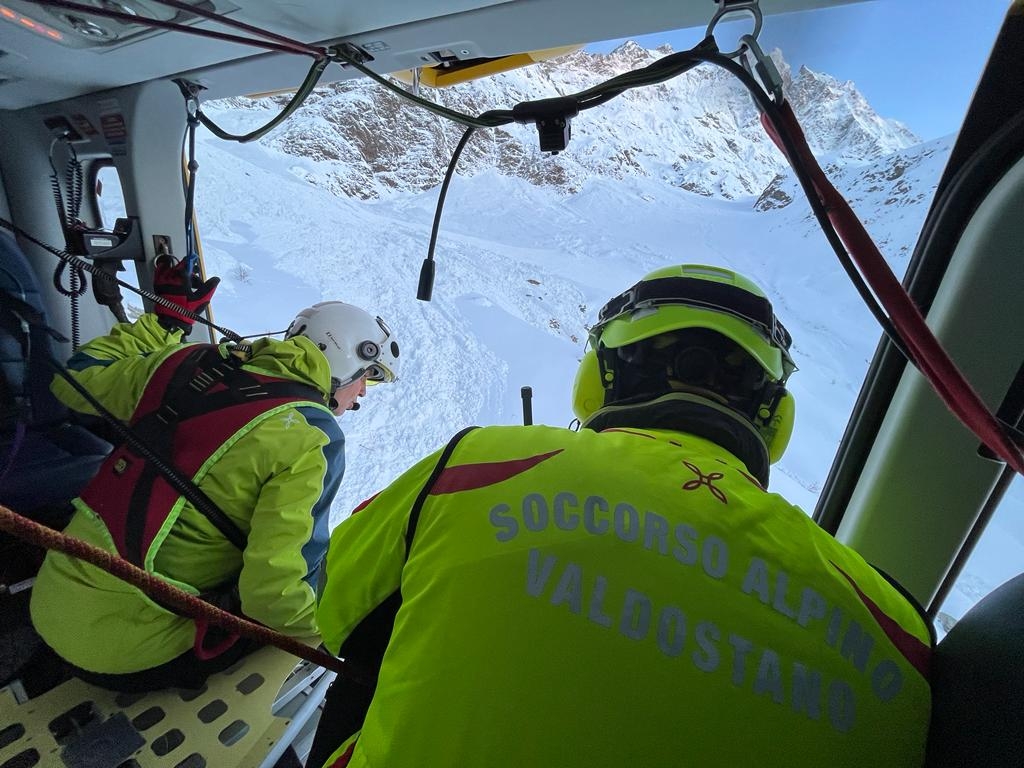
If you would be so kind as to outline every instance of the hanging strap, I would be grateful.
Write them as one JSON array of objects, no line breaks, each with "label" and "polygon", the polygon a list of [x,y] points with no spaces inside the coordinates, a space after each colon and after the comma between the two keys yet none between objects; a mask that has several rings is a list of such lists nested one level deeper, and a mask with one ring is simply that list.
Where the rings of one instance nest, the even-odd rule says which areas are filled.
[{"label": "hanging strap", "polygon": [[[808,170],[816,193],[828,212],[829,219],[869,284],[889,314],[899,335],[906,345],[912,360],[950,411],[1016,472],[1024,474],[1024,449],[1014,442],[1013,436],[988,408],[935,337],[921,313],[897,279],[845,199],[828,180],[811,152],[795,115],[787,102],[779,106],[780,124],[775,124],[767,113],[762,113],[761,120],[766,132],[793,165],[801,164]],[[794,141],[796,156],[789,156],[782,137],[783,131]]]}]

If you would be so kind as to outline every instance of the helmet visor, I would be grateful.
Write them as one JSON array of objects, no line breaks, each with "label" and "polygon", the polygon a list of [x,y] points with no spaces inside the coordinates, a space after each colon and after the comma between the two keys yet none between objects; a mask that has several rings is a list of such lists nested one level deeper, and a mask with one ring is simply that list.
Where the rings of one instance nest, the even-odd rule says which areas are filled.
[{"label": "helmet visor", "polygon": [[695,327],[708,327],[734,340],[747,350],[775,380],[783,380],[796,368],[788,351],[792,342],[790,334],[775,316],[768,299],[731,285],[689,278],[670,277],[643,281],[608,302],[599,313],[598,322],[591,331],[592,345],[616,348],[676,329]]},{"label": "helmet visor", "polygon": [[378,353],[375,359],[368,363],[364,371],[367,383],[371,385],[394,382],[397,378],[399,350],[397,341],[393,338],[393,334],[389,326],[380,316],[375,318],[377,323],[384,335],[383,341],[378,345]]},{"label": "helmet visor", "polygon": [[373,384],[393,381],[395,376],[385,367],[377,363],[373,363],[366,368],[365,373],[367,382]]}]

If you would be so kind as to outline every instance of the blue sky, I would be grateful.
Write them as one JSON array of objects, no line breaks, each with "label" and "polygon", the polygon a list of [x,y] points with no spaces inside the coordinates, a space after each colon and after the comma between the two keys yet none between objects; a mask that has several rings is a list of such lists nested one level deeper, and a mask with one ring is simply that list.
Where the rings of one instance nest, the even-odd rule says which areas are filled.
[{"label": "blue sky", "polygon": [[[957,131],[1009,4],[1009,0],[877,0],[815,11],[767,16],[759,40],[766,52],[778,47],[795,71],[801,64],[843,80],[852,80],[881,116],[900,120],[926,141]],[[637,38],[648,49],[666,42],[678,51],[694,46],[703,36],[705,27]],[[751,31],[751,21],[740,21],[719,27],[715,34],[723,49],[730,49],[737,36]],[[592,50],[608,51],[620,40],[587,47]]]}]

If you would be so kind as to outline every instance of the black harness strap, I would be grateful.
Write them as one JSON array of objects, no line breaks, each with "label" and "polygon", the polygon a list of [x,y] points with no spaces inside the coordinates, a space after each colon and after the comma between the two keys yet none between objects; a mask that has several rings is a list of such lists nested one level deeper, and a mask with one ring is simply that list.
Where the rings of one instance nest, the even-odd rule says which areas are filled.
[{"label": "black harness strap", "polygon": [[[339,649],[339,655],[348,662],[356,663],[373,675],[373,681],[369,683],[339,677],[332,685],[325,698],[323,727],[318,728],[310,754],[309,765],[322,764],[336,747],[362,727],[376,688],[376,679],[393,632],[395,619],[402,605],[401,589],[396,589],[356,625]],[[448,442],[432,472],[412,506],[405,536],[407,560],[424,503],[462,438],[478,427],[472,426],[459,432]]]},{"label": "black harness strap", "polygon": [[[385,651],[390,641],[396,616],[402,604],[401,589],[396,589],[359,622],[340,647],[340,656],[348,660],[355,660],[361,666],[376,675],[379,671]],[[411,508],[405,536],[407,560],[422,508],[434,485],[444,470],[456,447],[463,437],[479,427],[469,426],[450,439],[428,479]],[[348,680],[340,683],[336,681],[335,686],[348,691],[359,689],[362,684],[350,684]],[[361,725],[363,712],[357,718]]]},{"label": "black harness strap", "polygon": [[192,379],[209,353],[210,347],[198,346],[188,354],[175,371],[168,384],[160,407],[138,419],[132,426],[139,438],[165,458],[169,456],[173,445],[174,429],[171,425],[173,409],[172,403],[177,400],[182,390]]},{"label": "black harness strap", "polygon": [[[215,345],[201,345],[187,355],[171,376],[159,407],[141,417],[134,426],[136,433],[164,462],[170,463],[178,430],[188,421],[234,406],[271,398],[288,398],[318,401],[323,397],[312,387],[294,382],[282,381],[261,382],[241,368],[242,361],[232,356],[224,359]],[[156,480],[164,473],[154,460],[148,459],[130,498],[125,537],[126,548],[133,562],[141,563],[145,561],[144,542],[151,497]],[[241,551],[246,547],[247,535],[195,485],[206,503],[194,506],[230,541]],[[218,384],[223,384],[225,388],[215,392],[208,391]]]},{"label": "black harness strap", "polygon": [[445,468],[459,442],[469,433],[479,427],[470,426],[457,433],[446,445],[428,480],[421,490],[412,507],[405,536],[406,552],[406,561],[408,559],[421,512],[427,498],[436,482]]}]

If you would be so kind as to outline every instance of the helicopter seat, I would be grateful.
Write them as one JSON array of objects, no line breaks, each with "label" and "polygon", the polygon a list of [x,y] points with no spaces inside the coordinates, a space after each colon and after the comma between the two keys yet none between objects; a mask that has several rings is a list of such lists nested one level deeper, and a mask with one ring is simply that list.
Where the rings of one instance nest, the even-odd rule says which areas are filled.
[{"label": "helicopter seat", "polygon": [[112,447],[82,426],[68,422],[69,412],[50,392],[48,387],[54,373],[47,358],[64,353],[56,351],[53,338],[41,328],[23,325],[12,313],[19,301],[28,304],[45,319],[43,302],[31,267],[13,237],[0,231],[0,503],[49,524],[60,526],[69,502],[92,477]]},{"label": "helicopter seat", "polygon": [[1024,766],[1024,740],[1020,720],[1024,697],[1024,590],[1024,573],[995,589],[962,617],[938,645],[932,659],[933,706],[926,764],[926,768],[951,768],[963,766]]}]

